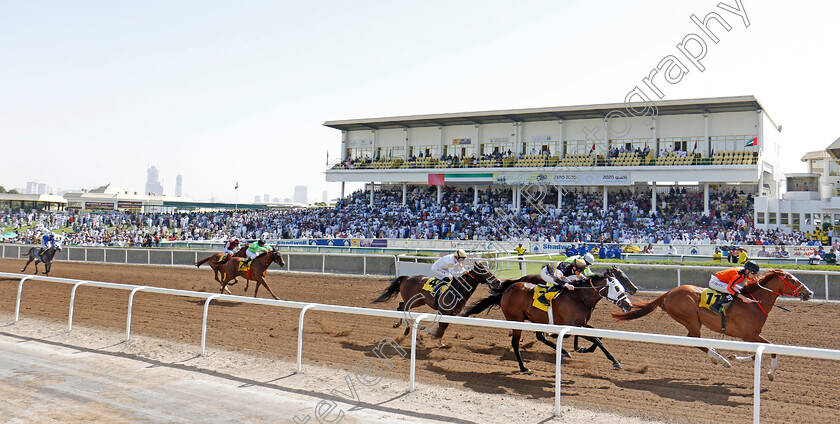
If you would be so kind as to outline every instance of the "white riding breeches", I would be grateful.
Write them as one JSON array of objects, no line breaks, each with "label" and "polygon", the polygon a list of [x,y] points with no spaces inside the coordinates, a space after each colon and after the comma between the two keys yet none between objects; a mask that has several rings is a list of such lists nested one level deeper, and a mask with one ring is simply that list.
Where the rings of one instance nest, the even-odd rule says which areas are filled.
[{"label": "white riding breeches", "polygon": [[[709,281],[709,287],[715,290],[719,291],[723,293],[729,293],[728,288],[728,284],[725,282],[719,280],[716,276],[712,275]],[[735,287],[739,293],[743,286],[740,285],[736,285]]]},{"label": "white riding breeches", "polygon": [[257,253],[250,250],[247,250],[246,253],[247,257],[252,260],[256,258],[258,255]]},{"label": "white riding breeches", "polygon": [[553,276],[548,273],[546,268],[545,267],[540,271],[540,276],[548,285],[552,285],[556,284],[556,283]]}]

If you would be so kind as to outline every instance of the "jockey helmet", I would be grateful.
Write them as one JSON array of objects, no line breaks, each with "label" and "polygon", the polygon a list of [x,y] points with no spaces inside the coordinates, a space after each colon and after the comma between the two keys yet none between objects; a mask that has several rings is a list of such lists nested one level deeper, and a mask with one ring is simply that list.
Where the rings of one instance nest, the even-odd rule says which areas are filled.
[{"label": "jockey helmet", "polygon": [[258,244],[258,245],[263,246],[264,246],[266,242],[265,239],[259,239]]},{"label": "jockey helmet", "polygon": [[462,259],[467,257],[467,255],[465,251],[461,249],[458,249],[455,254],[456,259],[457,258],[461,258]]},{"label": "jockey helmet", "polygon": [[576,258],[573,262],[572,264],[577,268],[582,269],[586,268],[587,264],[585,260],[582,258]]},{"label": "jockey helmet", "polygon": [[750,261],[746,261],[744,264],[744,270],[752,272],[756,274],[758,273],[760,269],[759,265],[754,262]]},{"label": "jockey helmet", "polygon": [[584,261],[585,261],[587,266],[590,265],[592,265],[595,261],[594,257],[591,252],[587,252],[583,257]]}]

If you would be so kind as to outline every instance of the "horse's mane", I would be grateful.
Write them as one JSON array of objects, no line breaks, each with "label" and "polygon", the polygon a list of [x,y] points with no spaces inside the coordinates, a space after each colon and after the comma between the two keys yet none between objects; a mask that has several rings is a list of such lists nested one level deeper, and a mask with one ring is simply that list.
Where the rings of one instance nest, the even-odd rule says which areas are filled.
[{"label": "horse's mane", "polygon": [[772,268],[773,269],[768,269],[766,273],[760,276],[757,280],[746,283],[741,293],[747,294],[752,293],[760,289],[759,285],[764,286],[771,278],[776,277],[784,278],[788,273],[782,269],[778,269]]}]

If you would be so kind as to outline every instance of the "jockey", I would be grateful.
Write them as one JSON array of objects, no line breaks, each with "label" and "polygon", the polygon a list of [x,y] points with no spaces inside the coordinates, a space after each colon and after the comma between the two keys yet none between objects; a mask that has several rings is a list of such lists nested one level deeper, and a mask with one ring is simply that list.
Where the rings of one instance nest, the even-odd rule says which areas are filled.
[{"label": "jockey", "polygon": [[259,239],[258,243],[252,243],[246,251],[247,259],[244,266],[249,266],[251,261],[263,253],[271,249],[266,245],[266,241],[263,239]]},{"label": "jockey", "polygon": [[43,234],[42,241],[42,247],[40,253],[39,251],[39,255],[43,255],[44,251],[45,252],[51,247],[55,246],[55,234],[51,232],[44,235]]},{"label": "jockey", "polygon": [[[583,277],[590,277],[595,274],[591,271],[590,267],[595,261],[594,256],[588,252],[581,256],[579,255],[567,257],[563,262],[572,263],[579,258],[585,262],[585,266],[582,271]],[[577,277],[571,280],[574,281],[581,279],[581,277]]]},{"label": "jockey", "polygon": [[543,267],[540,274],[541,278],[546,282],[549,288],[546,293],[554,291],[561,291],[561,287],[571,290],[575,289],[573,282],[581,279],[585,270],[587,269],[587,265],[584,259],[580,257],[576,257],[570,262],[566,260],[554,263],[550,263]]},{"label": "jockey", "polygon": [[224,248],[224,252],[218,262],[222,262],[231,257],[238,252],[240,240],[238,238],[234,237],[225,242]]},{"label": "jockey", "polygon": [[713,274],[709,282],[709,287],[722,293],[723,294],[710,308],[713,312],[720,313],[724,303],[732,301],[733,297],[737,297],[746,303],[753,303],[754,301],[741,294],[740,291],[745,283],[755,279],[760,269],[758,264],[751,261],[746,261],[743,267],[736,267],[727,269]]},{"label": "jockey", "polygon": [[432,265],[432,273],[443,282],[449,281],[462,275],[468,271],[466,267],[463,263],[463,259],[467,257],[466,251],[459,249],[455,253],[443,256]]}]

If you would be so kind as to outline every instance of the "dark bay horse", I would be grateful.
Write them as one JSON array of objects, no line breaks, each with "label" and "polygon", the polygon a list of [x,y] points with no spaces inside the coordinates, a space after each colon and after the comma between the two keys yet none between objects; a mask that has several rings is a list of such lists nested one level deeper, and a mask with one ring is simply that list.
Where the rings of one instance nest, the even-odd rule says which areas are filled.
[{"label": "dark bay horse", "polygon": [[[219,261],[223,254],[221,253],[216,253],[195,263],[197,268],[206,263],[213,269],[215,280],[221,284],[224,277],[225,265],[230,257],[227,258],[223,261]],[[232,257],[246,258],[246,252],[249,246],[245,243]],[[233,285],[237,283],[235,277]]]},{"label": "dark bay horse", "polygon": [[[576,284],[575,290],[565,290],[552,300],[552,316],[554,325],[568,325],[592,328],[588,322],[596,305],[602,298],[606,298],[624,310],[629,311],[633,304],[628,300],[627,293],[633,294],[638,290],[620,268],[614,267],[602,274],[595,274]],[[536,323],[549,323],[548,313],[534,306],[534,290],[537,284],[545,283],[537,273],[520,278],[503,282],[498,289],[494,289],[495,293],[471,306],[463,316],[469,316],[479,313],[495,305],[500,305],[506,320],[523,322],[527,320]],[[592,342],[593,346],[580,352],[592,352],[597,346],[613,364],[614,369],[622,369],[621,365],[604,346],[600,338],[583,336],[583,338]],[[511,344],[522,373],[530,371],[524,365],[520,352],[520,343],[522,330],[511,330]],[[554,349],[558,348],[556,344],[546,339],[542,332],[535,332],[537,339]],[[564,356],[569,357],[568,352],[563,350]]]},{"label": "dark bay horse", "polygon": [[236,277],[241,276],[246,278],[246,285],[244,291],[247,292],[251,280],[256,281],[254,297],[257,297],[260,285],[264,285],[274,299],[280,300],[272,291],[266,282],[265,278],[268,269],[272,263],[276,263],[281,267],[286,266],[282,256],[275,246],[270,250],[258,256],[250,262],[250,269],[246,271],[238,271],[240,262],[245,261],[245,258],[233,257],[226,261],[224,275],[220,292],[223,293],[227,286],[236,284]]},{"label": "dark bay horse", "polygon": [[[491,287],[499,281],[481,262],[476,261],[472,269],[460,277],[452,280],[450,288],[443,292],[437,297],[422,288],[429,277],[421,275],[413,276],[400,276],[391,281],[389,285],[373,303],[387,302],[399,293],[402,300],[397,307],[398,311],[407,312],[416,307],[426,305],[444,315],[455,315],[459,314],[480,283]],[[438,323],[435,336],[440,346],[445,346],[441,339],[450,323]],[[398,328],[404,321],[406,326],[405,335],[409,333],[411,328],[408,319],[400,319],[393,327]]]},{"label": "dark bay horse", "polygon": [[[784,270],[772,269],[755,281],[747,284],[741,291],[744,295],[758,301],[757,303],[746,303],[736,298],[726,314],[727,325],[725,334],[749,342],[769,343],[760,333],[778,296],[797,296],[805,302],[813,296],[813,292],[794,276]],[[645,316],[660,308],[687,329],[689,337],[700,337],[703,325],[714,332],[721,332],[721,320],[719,315],[712,311],[698,306],[703,288],[690,285],[683,285],[669,291],[650,302],[636,305],[629,312],[612,314],[618,321],[631,320]],[[698,347],[707,353],[715,364],[721,363],[728,368],[732,364],[712,348]],[[778,364],[774,353],[771,357],[771,370],[768,374],[768,378],[773,381]],[[734,355],[728,357],[741,363],[754,360],[754,355],[742,357]]]},{"label": "dark bay horse", "polygon": [[38,263],[43,261],[45,268],[44,276],[49,274],[52,262],[56,252],[61,251],[61,245],[55,244],[41,254],[39,254],[41,247],[32,247],[29,252],[21,255],[23,257],[30,257],[21,272],[24,272],[30,263],[34,260],[35,262],[35,274],[38,274]]}]

